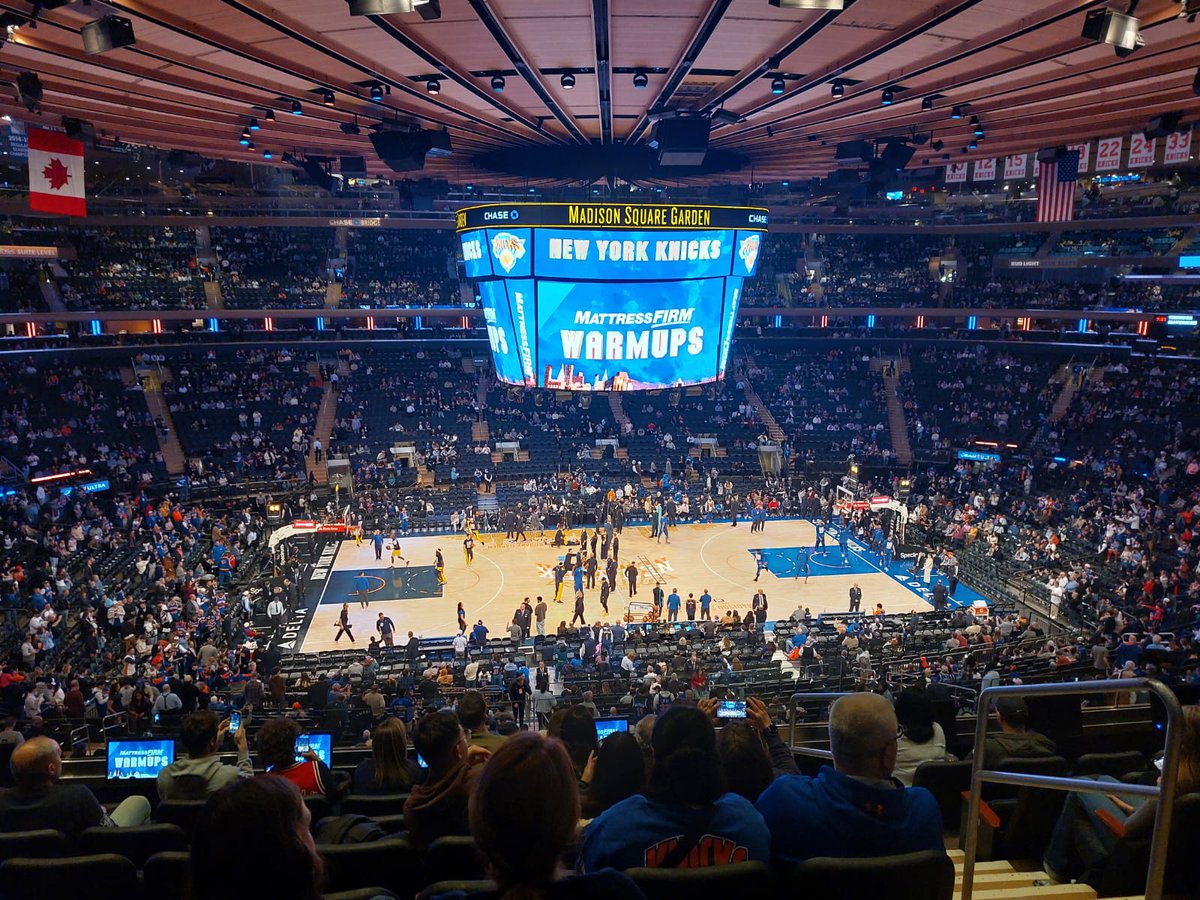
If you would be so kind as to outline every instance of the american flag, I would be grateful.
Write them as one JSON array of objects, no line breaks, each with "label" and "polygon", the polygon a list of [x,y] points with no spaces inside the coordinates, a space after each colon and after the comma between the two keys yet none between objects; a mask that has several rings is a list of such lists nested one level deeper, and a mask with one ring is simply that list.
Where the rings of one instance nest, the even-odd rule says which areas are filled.
[{"label": "american flag", "polygon": [[1036,220],[1040,222],[1057,222],[1073,220],[1080,154],[1078,150],[1070,150],[1060,154],[1054,162],[1039,162],[1038,181],[1038,194]]}]

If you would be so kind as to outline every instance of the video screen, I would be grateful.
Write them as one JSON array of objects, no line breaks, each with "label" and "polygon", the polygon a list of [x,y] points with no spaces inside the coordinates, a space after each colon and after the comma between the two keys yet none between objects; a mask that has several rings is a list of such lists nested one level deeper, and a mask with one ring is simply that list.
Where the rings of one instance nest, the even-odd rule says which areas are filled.
[{"label": "video screen", "polygon": [[636,283],[536,281],[537,326],[536,359],[539,387],[567,390],[638,390],[705,383],[719,377],[726,278]]},{"label": "video screen", "polygon": [[757,276],[769,212],[760,208],[687,206],[664,204],[520,204],[468,207],[456,213],[466,275],[477,282],[498,380],[511,385],[578,391],[649,390],[708,383],[724,377],[745,279]]},{"label": "video screen", "polygon": [[332,736],[328,733],[304,733],[297,737],[295,747],[295,762],[302,762],[307,751],[311,750],[316,753],[318,759],[327,766],[331,766],[331,756]]},{"label": "video screen", "polygon": [[160,771],[173,763],[175,759],[175,740],[119,739],[109,741],[107,745],[107,778],[111,780],[142,779],[155,779]]},{"label": "video screen", "polygon": [[623,718],[602,718],[596,720],[597,737],[601,742],[605,738],[614,733],[621,732],[627,732],[629,729],[629,723],[627,719]]}]

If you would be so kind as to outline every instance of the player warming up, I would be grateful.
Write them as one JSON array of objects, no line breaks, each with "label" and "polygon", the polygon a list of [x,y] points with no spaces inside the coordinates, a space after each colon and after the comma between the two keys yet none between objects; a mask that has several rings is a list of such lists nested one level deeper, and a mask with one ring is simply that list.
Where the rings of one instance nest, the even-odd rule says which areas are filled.
[{"label": "player warming up", "polygon": [[764,554],[762,550],[754,550],[754,555],[756,566],[756,572],[754,581],[757,582],[762,572],[766,570],[769,574],[769,567]]},{"label": "player warming up", "polygon": [[435,567],[437,575],[438,584],[443,585],[446,583],[446,578],[444,573],[445,563],[441,549],[437,548],[435,555]]}]

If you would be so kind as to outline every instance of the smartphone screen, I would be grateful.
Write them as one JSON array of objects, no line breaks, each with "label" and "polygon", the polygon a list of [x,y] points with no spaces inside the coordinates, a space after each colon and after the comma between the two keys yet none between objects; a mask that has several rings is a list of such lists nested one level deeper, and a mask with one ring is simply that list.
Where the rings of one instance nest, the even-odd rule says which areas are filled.
[{"label": "smartphone screen", "polygon": [[231,713],[230,719],[229,734],[232,735],[236,735],[241,725],[241,716],[239,712],[235,711]]},{"label": "smartphone screen", "polygon": [[424,760],[420,754],[417,754],[417,761],[420,768],[428,768],[428,763]]},{"label": "smartphone screen", "polygon": [[747,717],[746,705],[746,701],[734,701],[726,700],[719,703],[716,713],[717,718],[730,719],[743,719]]}]

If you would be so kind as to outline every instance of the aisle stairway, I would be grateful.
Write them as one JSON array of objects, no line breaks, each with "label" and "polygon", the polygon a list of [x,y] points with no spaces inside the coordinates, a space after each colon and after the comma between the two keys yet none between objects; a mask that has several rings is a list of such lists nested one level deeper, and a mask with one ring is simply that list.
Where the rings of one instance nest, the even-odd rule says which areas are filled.
[{"label": "aisle stairway", "polygon": [[[1084,884],[1053,884],[1039,867],[1029,871],[1018,871],[1010,861],[976,861],[973,883],[973,900],[1062,900],[1068,898],[1083,900],[1091,900],[1097,896],[1095,890]],[[955,868],[954,898],[961,898],[964,855],[962,850],[954,849],[948,851]]]},{"label": "aisle stairway", "polygon": [[167,369],[148,369],[139,373],[148,410],[156,424],[155,431],[167,472],[172,475],[183,474],[186,468],[186,458],[162,390],[160,375],[164,378],[170,376]]},{"label": "aisle stairway", "polygon": [[[306,473],[311,474],[318,484],[326,484],[328,480],[328,454],[333,429],[337,414],[337,390],[332,380],[326,380],[323,385],[323,393],[312,436],[313,441],[320,439],[323,450],[321,461],[316,460],[314,451],[310,450],[306,457]],[[307,370],[310,377],[316,380],[321,378],[320,364],[311,360],[307,365]]]},{"label": "aisle stairway", "polygon": [[894,367],[881,365],[880,369],[885,387],[890,436],[892,447],[900,464],[906,466],[911,465],[913,453],[902,401],[899,395],[899,373],[908,370],[909,362],[905,359],[895,360],[894,375],[892,373]]},{"label": "aisle stairway", "polygon": [[631,421],[623,408],[623,400],[621,392],[609,391],[607,397],[614,420],[618,427],[618,433],[623,434]]}]

